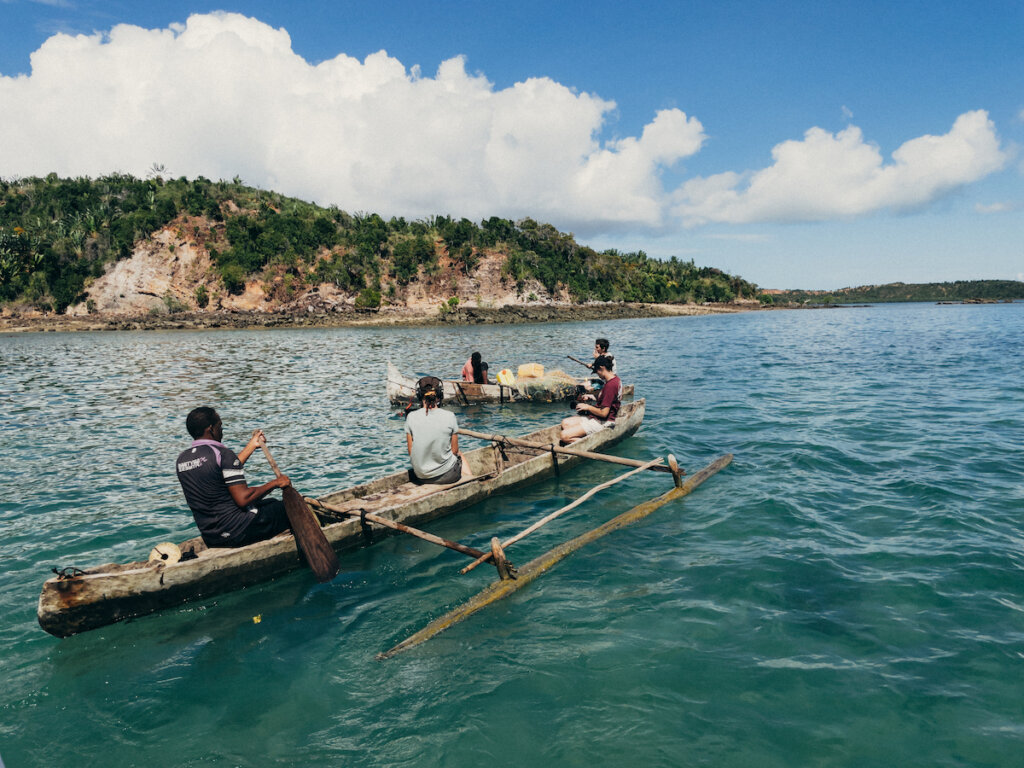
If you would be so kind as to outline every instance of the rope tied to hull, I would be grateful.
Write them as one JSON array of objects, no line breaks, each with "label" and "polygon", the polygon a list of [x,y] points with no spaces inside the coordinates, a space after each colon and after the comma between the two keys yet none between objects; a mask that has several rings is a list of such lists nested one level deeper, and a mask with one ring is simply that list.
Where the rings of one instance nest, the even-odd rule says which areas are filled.
[{"label": "rope tied to hull", "polygon": [[372,544],[374,540],[373,534],[373,530],[367,519],[368,510],[364,508],[358,508],[361,532],[365,542],[368,544]]}]

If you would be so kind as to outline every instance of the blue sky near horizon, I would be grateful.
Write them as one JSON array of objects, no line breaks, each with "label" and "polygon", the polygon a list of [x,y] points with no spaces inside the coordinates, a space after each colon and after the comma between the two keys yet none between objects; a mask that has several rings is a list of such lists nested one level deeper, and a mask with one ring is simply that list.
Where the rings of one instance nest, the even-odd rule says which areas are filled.
[{"label": "blue sky near horizon", "polygon": [[[99,174],[119,169],[141,175],[156,161],[175,175],[233,178],[326,204],[390,215],[529,216],[552,224],[594,247],[670,255],[729,270],[765,287],[832,288],[870,283],[1024,277],[1024,12],[1024,2],[899,2],[517,2],[152,2],[53,0],[0,0],[0,176]],[[165,35],[108,35],[119,23]]]}]

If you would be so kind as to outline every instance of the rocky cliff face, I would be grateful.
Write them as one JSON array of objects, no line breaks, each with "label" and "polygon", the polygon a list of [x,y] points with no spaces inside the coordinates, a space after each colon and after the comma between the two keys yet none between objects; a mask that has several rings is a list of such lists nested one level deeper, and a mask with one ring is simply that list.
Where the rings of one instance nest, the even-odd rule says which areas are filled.
[{"label": "rocky cliff face", "polygon": [[163,230],[137,247],[132,257],[118,262],[104,275],[89,286],[87,291],[88,301],[68,308],[67,314],[74,316],[88,314],[90,310],[102,314],[139,314],[167,307],[169,302],[177,302],[190,307],[196,307],[195,292],[199,285],[208,285],[207,290],[214,290],[209,277],[212,266],[208,250],[191,242],[176,242],[172,232]]},{"label": "rocky cliff face", "polygon": [[[342,312],[354,310],[356,295],[328,283],[310,285],[294,278],[283,266],[267,267],[261,274],[250,277],[240,295],[226,292],[210,255],[210,248],[228,249],[222,226],[202,218],[183,216],[137,245],[131,257],[113,264],[106,273],[86,286],[86,300],[68,308],[67,315],[135,316],[185,310],[195,312]],[[550,295],[538,281],[530,280],[519,291],[513,283],[502,283],[500,271],[506,256],[499,252],[485,252],[470,276],[453,265],[438,242],[441,270],[434,276],[420,275],[419,279],[403,287],[387,276],[382,276],[383,306],[423,313],[432,312],[455,296],[460,307],[496,308],[570,300],[568,294]],[[206,303],[200,307],[200,297],[205,293]],[[328,257],[326,249],[318,258]]]},{"label": "rocky cliff face", "polygon": [[182,217],[137,245],[132,256],[112,264],[105,274],[87,286],[87,300],[68,308],[67,315],[81,316],[93,313],[105,315],[133,315],[164,311],[174,308],[198,309],[196,294],[200,286],[204,286],[208,296],[222,292],[207,246],[217,239],[218,233],[205,219]]}]

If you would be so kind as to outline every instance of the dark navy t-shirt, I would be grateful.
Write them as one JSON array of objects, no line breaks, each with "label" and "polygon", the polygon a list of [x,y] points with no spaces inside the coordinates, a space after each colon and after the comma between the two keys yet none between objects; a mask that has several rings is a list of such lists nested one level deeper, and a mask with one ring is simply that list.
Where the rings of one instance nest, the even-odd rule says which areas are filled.
[{"label": "dark navy t-shirt", "polygon": [[239,507],[232,498],[227,486],[245,483],[242,465],[236,454],[221,443],[211,440],[198,440],[178,456],[176,467],[178,479],[204,541],[211,546],[228,544],[242,534],[251,522],[256,510],[255,506],[248,508]]}]

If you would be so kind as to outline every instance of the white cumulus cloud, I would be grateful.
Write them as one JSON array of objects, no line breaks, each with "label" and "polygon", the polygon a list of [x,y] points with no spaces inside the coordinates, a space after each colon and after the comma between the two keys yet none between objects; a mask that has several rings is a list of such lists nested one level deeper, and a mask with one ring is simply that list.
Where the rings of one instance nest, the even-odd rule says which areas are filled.
[{"label": "white cumulus cloud", "polygon": [[514,218],[528,215],[587,236],[617,229],[669,230],[682,225],[828,219],[921,205],[1002,167],[1007,159],[985,111],[961,114],[948,134],[911,139],[886,161],[855,125],[835,134],[813,127],[802,139],[775,146],[772,166],[755,172],[718,174],[665,188],[666,171],[699,152],[707,139],[701,122],[677,109],[658,111],[638,135],[603,140],[616,104],[541,76],[499,90],[482,75],[469,73],[461,56],[443,62],[431,77],[381,51],[360,60],[343,54],[314,65],[295,53],[288,33],[242,15],[221,12],[195,15],[164,30],[118,24],[107,33],[51,36],[31,57],[31,74],[0,78],[0,176],[11,177],[48,174],[100,176],[117,170],[142,176],[157,162],[179,177],[240,178],[252,184],[349,210],[418,217],[442,212],[476,219],[492,215]]},{"label": "white cumulus cloud", "polygon": [[50,37],[31,57],[31,75],[0,78],[0,173],[8,177],[48,173],[97,176],[116,170],[142,175],[156,162],[176,176],[241,177],[247,182],[347,209],[410,216],[447,213],[472,217],[532,215],[563,224],[605,222],[655,227],[663,223],[665,192],[659,180],[661,170],[698,151],[705,137],[701,123],[675,109],[659,112],[640,135],[602,143],[598,138],[615,103],[537,77],[498,91],[484,76],[468,74],[462,57],[443,61],[434,77],[425,77],[382,51],[360,60],[342,54],[314,66],[294,52],[287,32],[237,14],[215,13],[188,17],[187,24],[154,30],[119,24],[107,34]]},{"label": "white cumulus cloud", "polygon": [[865,141],[859,128],[853,125],[834,135],[820,128],[809,129],[802,140],[783,142],[772,149],[773,165],[747,175],[730,172],[688,180],[676,192],[675,213],[691,226],[711,222],[740,223],[772,221],[814,221],[857,216],[883,209],[907,209],[927,204],[950,190],[978,180],[1003,167],[1007,160],[987,112],[978,110],[959,115],[949,132],[941,136],[926,135],[907,141],[892,154],[892,161],[886,164],[878,147]]}]

